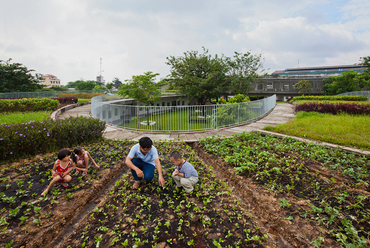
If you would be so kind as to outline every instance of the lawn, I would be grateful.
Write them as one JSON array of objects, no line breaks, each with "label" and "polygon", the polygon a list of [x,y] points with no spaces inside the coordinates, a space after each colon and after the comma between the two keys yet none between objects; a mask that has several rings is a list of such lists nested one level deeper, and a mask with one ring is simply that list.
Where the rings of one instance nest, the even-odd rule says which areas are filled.
[{"label": "lawn", "polygon": [[12,124],[25,123],[29,122],[30,121],[38,121],[36,122],[42,121],[49,118],[51,113],[51,111],[47,112],[48,111],[39,111],[35,112],[26,112],[6,113],[1,113],[0,116],[0,123]]},{"label": "lawn", "polygon": [[294,119],[287,123],[276,126],[268,126],[263,129],[265,130],[272,131],[289,135],[327,142],[351,147],[370,150],[370,116],[341,114],[337,115],[325,114],[313,112],[304,112],[302,111],[298,113]]}]

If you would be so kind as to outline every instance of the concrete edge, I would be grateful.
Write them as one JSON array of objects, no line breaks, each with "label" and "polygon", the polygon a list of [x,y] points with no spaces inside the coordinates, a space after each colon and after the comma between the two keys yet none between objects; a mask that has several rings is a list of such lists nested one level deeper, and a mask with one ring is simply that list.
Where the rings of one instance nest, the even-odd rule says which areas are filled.
[{"label": "concrete edge", "polygon": [[51,119],[57,119],[59,115],[67,111],[68,110],[84,105],[89,104],[91,104],[91,102],[89,102],[82,104],[80,103],[70,104],[54,111],[51,115]]}]

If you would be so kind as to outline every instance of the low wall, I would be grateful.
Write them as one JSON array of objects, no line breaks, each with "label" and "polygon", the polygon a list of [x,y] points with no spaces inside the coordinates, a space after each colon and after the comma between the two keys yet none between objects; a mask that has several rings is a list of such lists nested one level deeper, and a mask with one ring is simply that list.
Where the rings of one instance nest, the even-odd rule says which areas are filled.
[{"label": "low wall", "polygon": [[87,104],[91,104],[91,102],[86,102],[88,103],[80,104],[82,103],[71,104],[63,107],[59,109],[58,109],[51,114],[51,119],[57,119],[59,115],[63,113],[68,110],[81,106]]}]

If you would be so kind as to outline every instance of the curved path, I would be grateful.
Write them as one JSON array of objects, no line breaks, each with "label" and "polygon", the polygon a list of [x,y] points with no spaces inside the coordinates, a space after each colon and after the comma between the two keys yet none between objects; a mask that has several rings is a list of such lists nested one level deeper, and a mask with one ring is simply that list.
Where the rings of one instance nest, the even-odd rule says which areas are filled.
[{"label": "curved path", "polygon": [[[229,137],[237,133],[255,131],[262,131],[263,127],[269,125],[273,126],[287,122],[294,118],[294,109],[293,105],[286,103],[277,103],[277,104],[271,113],[265,117],[252,123],[231,128],[192,133],[172,133],[166,134],[146,133],[127,130],[108,125],[103,135],[103,137],[110,139],[125,139],[137,141],[142,137],[147,136],[154,140],[183,140],[187,142],[193,142],[198,140],[201,138],[215,135],[220,135]],[[67,118],[70,116],[90,116],[91,106],[92,105],[89,104],[71,109],[58,116],[58,118]]]}]

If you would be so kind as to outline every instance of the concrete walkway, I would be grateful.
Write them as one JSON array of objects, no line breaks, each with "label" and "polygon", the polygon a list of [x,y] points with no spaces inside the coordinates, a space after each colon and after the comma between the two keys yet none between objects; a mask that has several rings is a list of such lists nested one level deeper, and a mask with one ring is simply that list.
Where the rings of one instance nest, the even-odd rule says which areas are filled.
[{"label": "concrete walkway", "polygon": [[[291,104],[285,103],[277,103],[277,105],[269,115],[255,122],[245,125],[217,130],[208,131],[193,133],[182,133],[166,134],[146,133],[127,130],[108,125],[103,135],[103,137],[110,139],[125,139],[137,141],[142,137],[147,136],[154,140],[183,140],[187,142],[193,142],[205,137],[221,135],[224,136],[229,137],[237,133],[255,131],[261,131],[263,127],[269,125],[273,126],[287,122],[294,118],[294,108]],[[88,104],[69,110],[58,116],[58,119],[68,118],[70,116],[90,116],[91,106],[92,105]]]}]

